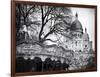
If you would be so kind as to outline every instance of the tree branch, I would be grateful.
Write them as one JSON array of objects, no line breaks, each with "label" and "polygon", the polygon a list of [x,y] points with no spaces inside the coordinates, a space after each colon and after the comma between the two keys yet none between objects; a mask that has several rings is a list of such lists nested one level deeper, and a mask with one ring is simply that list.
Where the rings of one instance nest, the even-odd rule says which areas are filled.
[{"label": "tree branch", "polygon": [[47,22],[48,24],[48,21],[54,19],[56,17],[52,17],[48,19],[49,18],[47,18],[44,24],[46,25]]},{"label": "tree branch", "polygon": [[[48,16],[53,9],[53,7],[49,7],[48,6],[48,11],[45,13],[44,17],[45,19],[47,15]],[[50,8],[50,11],[49,9]]]},{"label": "tree branch", "polygon": [[[29,14],[29,13],[31,10],[32,9],[34,8],[35,9],[35,5],[33,6],[27,11],[26,16],[26,18]],[[35,10],[32,11],[33,13],[34,11]]]},{"label": "tree branch", "polygon": [[55,31],[53,30],[49,32],[44,36],[43,40],[44,39],[45,39],[51,34]]},{"label": "tree branch", "polygon": [[47,41],[55,42],[59,41],[59,39],[55,40],[47,39],[44,40]]}]

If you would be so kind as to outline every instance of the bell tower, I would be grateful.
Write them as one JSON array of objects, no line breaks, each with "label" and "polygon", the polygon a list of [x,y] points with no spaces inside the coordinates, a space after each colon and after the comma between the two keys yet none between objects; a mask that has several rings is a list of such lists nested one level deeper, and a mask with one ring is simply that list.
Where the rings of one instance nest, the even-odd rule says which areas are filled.
[{"label": "bell tower", "polygon": [[85,33],[87,33],[87,28],[85,28]]}]

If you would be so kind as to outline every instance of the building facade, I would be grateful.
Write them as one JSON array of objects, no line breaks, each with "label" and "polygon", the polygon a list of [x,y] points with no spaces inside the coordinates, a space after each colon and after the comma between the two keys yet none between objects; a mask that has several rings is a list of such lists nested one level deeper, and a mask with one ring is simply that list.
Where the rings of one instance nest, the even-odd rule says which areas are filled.
[{"label": "building facade", "polygon": [[87,32],[87,28],[85,28],[85,32],[83,32],[83,28],[81,23],[78,19],[78,14],[76,13],[75,19],[72,23],[71,26],[67,31],[68,33],[71,38],[65,36],[63,39],[64,41],[66,50],[80,51],[88,52],[91,48],[92,50],[92,41],[89,40],[89,36]]}]

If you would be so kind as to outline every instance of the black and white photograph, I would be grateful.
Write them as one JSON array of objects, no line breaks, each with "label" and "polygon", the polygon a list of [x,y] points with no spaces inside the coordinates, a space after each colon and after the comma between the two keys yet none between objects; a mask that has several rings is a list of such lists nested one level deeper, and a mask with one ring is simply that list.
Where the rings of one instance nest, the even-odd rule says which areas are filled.
[{"label": "black and white photograph", "polygon": [[80,70],[93,69],[97,67],[96,63],[96,59],[95,34],[95,9],[93,8],[75,7],[59,6],[47,5],[33,4],[29,4],[17,3],[16,6],[16,19],[15,17],[16,23],[16,68],[16,73],[35,72],[42,72],[61,71],[65,71]]}]

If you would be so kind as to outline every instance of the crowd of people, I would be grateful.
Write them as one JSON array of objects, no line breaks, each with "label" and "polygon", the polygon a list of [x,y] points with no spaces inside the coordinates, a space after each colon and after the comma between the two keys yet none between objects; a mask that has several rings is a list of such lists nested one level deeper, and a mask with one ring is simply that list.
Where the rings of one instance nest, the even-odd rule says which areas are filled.
[{"label": "crowd of people", "polygon": [[37,57],[36,57],[33,59],[32,60],[30,59],[25,60],[23,57],[18,57],[16,60],[16,71],[17,73],[26,72],[43,72],[52,71],[56,71],[60,70],[58,71],[63,70],[68,70],[69,66],[70,65],[65,62],[61,63],[61,61],[59,60],[55,61],[54,59],[53,62],[50,58],[46,58],[45,61],[42,61],[41,58]]}]

